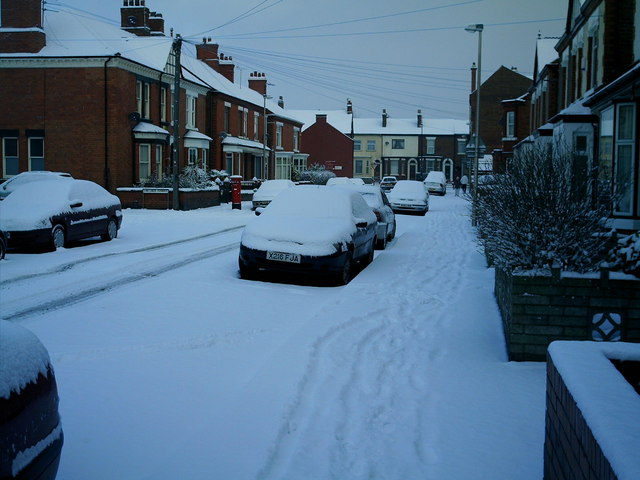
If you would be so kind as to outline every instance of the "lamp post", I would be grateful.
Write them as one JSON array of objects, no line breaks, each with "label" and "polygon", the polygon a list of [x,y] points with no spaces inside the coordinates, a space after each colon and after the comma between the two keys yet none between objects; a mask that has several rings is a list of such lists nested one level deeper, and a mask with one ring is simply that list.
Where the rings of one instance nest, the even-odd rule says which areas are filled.
[{"label": "lamp post", "polygon": [[465,31],[472,33],[476,32],[479,34],[478,49],[478,55],[476,77],[476,108],[475,123],[474,127],[476,139],[475,144],[473,194],[473,207],[474,211],[472,217],[472,225],[476,227],[477,221],[475,210],[477,206],[477,195],[479,164],[479,150],[480,138],[479,134],[480,112],[480,100],[481,78],[482,35],[483,29],[483,24],[474,24],[466,27]]},{"label": "lamp post", "polygon": [[263,106],[263,116],[264,120],[263,137],[263,153],[262,157],[263,165],[263,176],[266,181],[267,179],[268,160],[266,157],[267,130],[268,124],[267,120],[266,107],[266,103],[267,99],[274,98],[265,93],[263,96],[264,103]]}]

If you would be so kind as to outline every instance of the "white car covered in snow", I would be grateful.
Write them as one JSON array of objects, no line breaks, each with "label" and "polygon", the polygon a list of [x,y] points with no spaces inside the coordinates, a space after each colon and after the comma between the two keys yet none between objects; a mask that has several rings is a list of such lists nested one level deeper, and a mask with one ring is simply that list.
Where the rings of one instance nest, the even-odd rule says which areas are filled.
[{"label": "white car covered in snow", "polygon": [[429,193],[422,182],[414,180],[399,180],[388,195],[389,202],[394,212],[416,212],[425,215],[429,208]]},{"label": "white car covered in snow", "polygon": [[253,195],[252,200],[252,206],[253,210],[261,207],[265,207],[282,191],[288,188],[294,187],[295,183],[287,179],[277,179],[271,180],[264,181]]},{"label": "white car covered in snow", "polygon": [[300,186],[282,191],[261,214],[247,224],[242,235],[239,256],[239,269],[242,278],[253,278],[260,271],[283,272],[312,276],[331,277],[342,285],[349,282],[354,270],[354,262],[369,264],[373,259],[376,237],[376,216],[358,192],[325,186]]},{"label": "white car covered in snow", "polygon": [[0,203],[0,229],[7,234],[8,248],[16,247],[43,246],[54,250],[64,246],[73,241],[98,236],[107,241],[116,237],[122,221],[122,212],[120,200],[96,183],[85,180],[69,179],[62,181],[50,179],[26,183],[17,188]]}]

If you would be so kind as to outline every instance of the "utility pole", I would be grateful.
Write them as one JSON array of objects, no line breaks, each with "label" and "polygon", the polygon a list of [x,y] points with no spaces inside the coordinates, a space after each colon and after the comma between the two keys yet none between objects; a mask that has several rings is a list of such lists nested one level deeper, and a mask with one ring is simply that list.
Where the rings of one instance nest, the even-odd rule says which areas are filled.
[{"label": "utility pole", "polygon": [[180,121],[179,123],[180,112],[179,107],[180,103],[180,99],[181,53],[182,37],[177,34],[172,46],[174,54],[175,62],[174,80],[173,103],[173,116],[172,120],[173,130],[172,161],[173,187],[173,210],[179,210],[179,182],[178,178],[179,160],[179,139]]}]

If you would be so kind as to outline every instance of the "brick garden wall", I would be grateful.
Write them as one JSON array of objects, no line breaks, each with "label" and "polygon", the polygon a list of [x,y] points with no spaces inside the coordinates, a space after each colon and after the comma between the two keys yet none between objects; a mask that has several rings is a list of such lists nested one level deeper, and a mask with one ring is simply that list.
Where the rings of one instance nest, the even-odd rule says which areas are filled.
[{"label": "brick garden wall", "polygon": [[586,480],[595,479],[612,480],[617,478],[594,435],[572,395],[550,357],[547,363],[547,387],[544,454],[544,480]]},{"label": "brick garden wall", "polygon": [[[169,209],[173,208],[173,196],[172,189],[166,188],[145,189],[139,188],[118,188],[117,193],[124,208]],[[179,206],[180,210],[189,210],[220,205],[220,190],[187,191],[181,189],[179,192]]]},{"label": "brick garden wall", "polygon": [[640,280],[609,278],[607,274],[602,278],[575,277],[556,275],[541,276],[525,275],[512,275],[497,268],[495,279],[495,294],[502,317],[506,342],[510,360],[521,361],[545,361],[547,348],[553,340],[593,340],[593,323],[594,315],[609,314],[620,320],[619,333],[619,340],[630,342],[640,342]]}]

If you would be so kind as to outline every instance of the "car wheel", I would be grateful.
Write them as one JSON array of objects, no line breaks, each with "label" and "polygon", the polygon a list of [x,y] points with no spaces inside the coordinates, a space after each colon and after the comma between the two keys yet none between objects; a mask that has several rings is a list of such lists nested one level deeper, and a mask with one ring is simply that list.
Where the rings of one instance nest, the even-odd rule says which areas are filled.
[{"label": "car wheel", "polygon": [[348,284],[351,279],[352,274],[353,266],[352,254],[349,252],[346,257],[342,270],[339,274],[337,280],[340,285],[344,285]]},{"label": "car wheel", "polygon": [[115,238],[117,237],[117,232],[118,232],[116,220],[112,218],[111,218],[108,223],[106,231],[106,233],[100,236],[103,241],[110,241]]},{"label": "car wheel", "polygon": [[6,248],[6,244],[4,238],[5,237],[0,236],[0,260],[1,260],[5,258]]},{"label": "car wheel", "polygon": [[376,248],[381,249],[379,250],[384,250],[386,247],[388,239],[388,235],[382,238],[377,240]]},{"label": "car wheel", "polygon": [[63,226],[58,224],[53,227],[51,235],[51,246],[54,251],[65,246],[65,230]]},{"label": "car wheel", "polygon": [[390,241],[394,238],[395,238],[396,230],[396,223],[394,219],[392,230],[390,234],[389,235],[387,240]]},{"label": "car wheel", "polygon": [[372,242],[370,250],[366,257],[364,264],[365,266],[368,265],[373,262],[374,256],[374,252],[377,241],[376,237],[375,236]]}]

